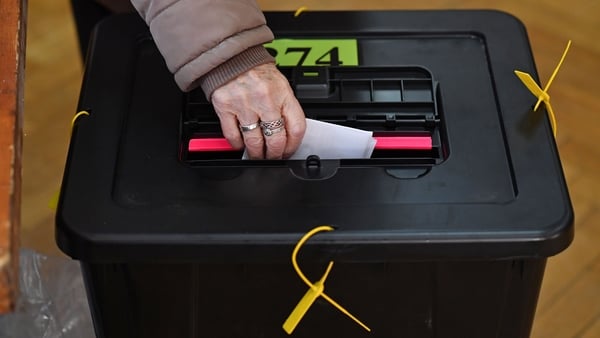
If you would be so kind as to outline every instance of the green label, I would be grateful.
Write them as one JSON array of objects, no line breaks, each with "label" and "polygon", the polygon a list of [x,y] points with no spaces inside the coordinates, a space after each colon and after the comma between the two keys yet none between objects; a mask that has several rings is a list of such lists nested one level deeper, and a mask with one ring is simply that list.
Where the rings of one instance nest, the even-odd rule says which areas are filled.
[{"label": "green label", "polygon": [[356,39],[276,39],[272,42],[264,45],[271,54],[275,56],[278,66],[358,66],[358,48]]}]

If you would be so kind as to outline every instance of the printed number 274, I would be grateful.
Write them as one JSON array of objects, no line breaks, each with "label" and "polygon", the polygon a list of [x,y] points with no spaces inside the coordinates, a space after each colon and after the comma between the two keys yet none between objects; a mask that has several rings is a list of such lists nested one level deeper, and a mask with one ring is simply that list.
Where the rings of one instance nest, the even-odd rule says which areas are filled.
[{"label": "printed number 274", "polygon": [[[323,54],[317,57],[314,63],[308,65],[321,65],[338,66],[344,64],[339,58],[339,54],[338,47],[334,47],[329,50]],[[312,50],[312,47],[288,47],[285,51],[285,55],[294,54],[295,52],[299,56],[297,61],[296,66],[307,66],[306,61]],[[277,59],[278,54],[277,50],[273,48],[267,47],[268,52]]]}]

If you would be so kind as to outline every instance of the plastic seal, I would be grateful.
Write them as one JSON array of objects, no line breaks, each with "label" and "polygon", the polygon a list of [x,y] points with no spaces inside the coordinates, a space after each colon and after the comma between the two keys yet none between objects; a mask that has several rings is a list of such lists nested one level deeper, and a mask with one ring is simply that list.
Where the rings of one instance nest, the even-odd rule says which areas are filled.
[{"label": "plastic seal", "polygon": [[295,17],[297,17],[309,8],[306,6],[302,6],[300,7],[295,11],[294,16]]},{"label": "plastic seal", "polygon": [[533,79],[530,74],[521,71],[515,70],[514,72],[529,90],[532,94],[538,98],[538,100],[535,105],[533,111],[536,111],[541,103],[543,101],[546,107],[549,116],[551,125],[554,137],[556,137],[557,131],[557,126],[555,114],[550,103],[550,97],[547,92],[554,79],[558,72],[567,54],[571,44],[571,40],[569,40],[560,60],[558,64],[554,70],[548,82],[542,91],[541,87]]},{"label": "plastic seal", "polygon": [[334,231],[333,227],[327,225],[317,227],[305,234],[296,245],[292,254],[292,263],[294,268],[298,275],[309,288],[303,297],[299,302],[283,324],[283,328],[290,336],[310,307],[318,297],[322,297],[335,307],[354,321],[366,330],[370,332],[370,328],[363,323],[344,308],[324,293],[324,283],[330,272],[334,263],[333,261],[330,261],[325,272],[319,281],[312,284],[299,268],[297,261],[297,255],[300,249],[306,241],[316,233],[326,231]]},{"label": "plastic seal", "polygon": [[71,122],[71,126],[74,127],[75,124],[79,117],[83,116],[84,115],[88,116],[91,114],[87,111],[80,111],[74,116]]}]

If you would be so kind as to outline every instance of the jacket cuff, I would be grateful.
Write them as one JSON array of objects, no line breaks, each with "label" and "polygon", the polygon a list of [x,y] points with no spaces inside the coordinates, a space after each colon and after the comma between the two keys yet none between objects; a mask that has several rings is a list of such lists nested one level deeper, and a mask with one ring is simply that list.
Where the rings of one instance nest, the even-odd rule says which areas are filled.
[{"label": "jacket cuff", "polygon": [[250,48],[240,53],[213,69],[197,80],[197,84],[199,84],[209,101],[214,90],[232,80],[238,76],[255,67],[267,63],[274,63],[275,60],[261,44]]}]

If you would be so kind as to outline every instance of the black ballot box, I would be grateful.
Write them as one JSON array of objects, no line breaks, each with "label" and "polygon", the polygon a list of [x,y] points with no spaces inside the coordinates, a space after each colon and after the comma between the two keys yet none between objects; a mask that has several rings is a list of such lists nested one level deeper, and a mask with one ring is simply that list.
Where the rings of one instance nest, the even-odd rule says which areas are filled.
[{"label": "black ballot box", "polygon": [[224,144],[217,117],[201,91],[182,93],[175,84],[144,23],[135,15],[116,16],[101,22],[95,31],[88,55],[78,109],[90,113],[77,119],[72,134],[56,220],[56,241],[65,254],[81,262],[97,337],[287,337],[281,326],[308,289],[292,267],[291,253],[302,236],[318,225],[333,225],[335,230],[309,238],[298,256],[299,265],[311,281],[319,280],[329,261],[335,262],[325,284],[325,293],[372,329],[369,333],[321,297],[312,304],[293,333],[294,337],[529,337],[547,258],[567,249],[573,237],[573,212],[550,123],[543,108],[533,111],[536,100],[515,75],[517,69],[538,77],[524,25],[510,14],[493,11],[358,11],[346,12],[265,13],[277,40],[266,46],[289,81],[308,118],[371,131],[378,142],[371,158],[322,159],[312,156],[304,160],[241,160],[242,154]]}]

